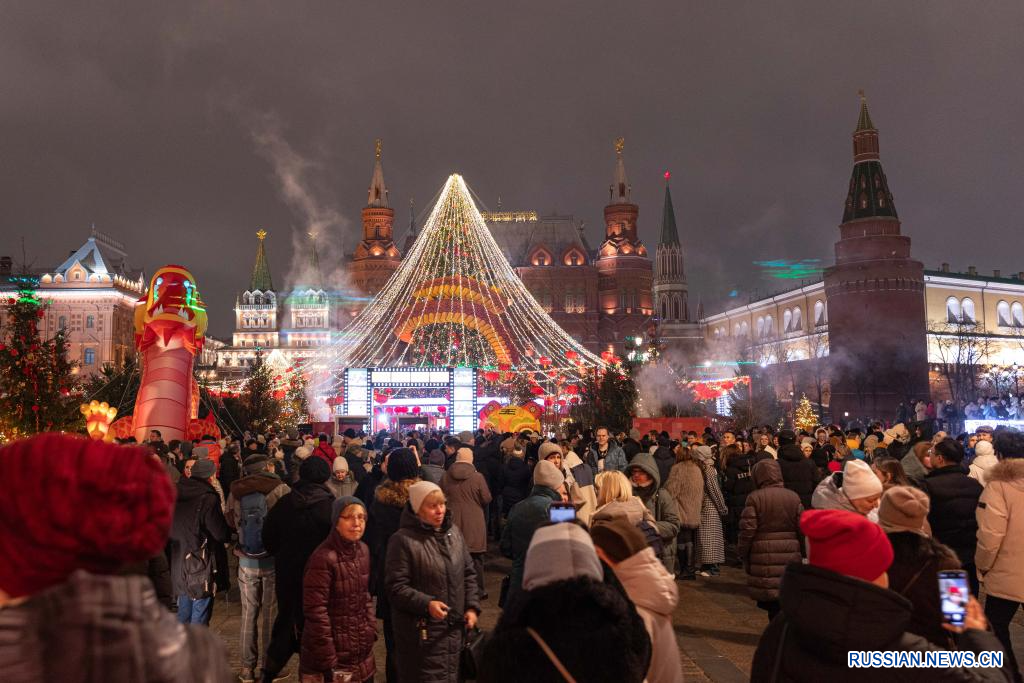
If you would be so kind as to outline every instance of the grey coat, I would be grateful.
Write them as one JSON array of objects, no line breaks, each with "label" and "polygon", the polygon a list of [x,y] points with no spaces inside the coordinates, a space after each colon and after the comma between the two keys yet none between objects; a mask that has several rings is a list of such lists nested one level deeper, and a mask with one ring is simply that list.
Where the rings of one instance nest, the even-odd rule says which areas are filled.
[{"label": "grey coat", "polygon": [[[440,530],[436,530],[422,523],[407,504],[402,512],[401,527],[389,540],[385,568],[385,587],[391,611],[395,650],[395,662],[399,680],[406,682],[442,681],[452,683],[459,682],[459,662],[465,628],[462,620],[464,612],[469,609],[480,610],[475,568],[461,533],[451,522],[451,514],[447,514]],[[449,617],[444,620],[435,620],[429,617],[428,606],[432,600],[438,600],[449,606]]]},{"label": "grey coat", "polygon": [[215,683],[235,680],[220,638],[205,626],[178,624],[174,616],[159,602],[149,579],[144,576],[115,576],[92,574],[78,570],[62,583],[36,594],[23,603],[0,609],[0,668],[7,683],[34,683],[44,681],[59,681],[69,683],[98,683],[112,681],[144,681],[148,683]]},{"label": "grey coat", "polygon": [[484,510],[492,499],[491,493],[482,474],[475,469],[472,463],[464,462],[455,462],[443,475],[440,486],[446,496],[453,523],[461,531],[468,549],[470,553],[484,553],[487,549],[487,537]]}]

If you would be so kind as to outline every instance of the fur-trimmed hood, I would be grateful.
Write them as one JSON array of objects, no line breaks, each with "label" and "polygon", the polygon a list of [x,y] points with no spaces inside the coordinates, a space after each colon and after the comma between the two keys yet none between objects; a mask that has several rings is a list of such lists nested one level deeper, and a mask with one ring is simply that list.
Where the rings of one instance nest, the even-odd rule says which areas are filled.
[{"label": "fur-trimmed hood", "polygon": [[1024,458],[1009,458],[1001,461],[993,467],[987,473],[987,479],[988,483],[999,481],[1015,484],[1024,488]]},{"label": "fur-trimmed hood", "polygon": [[379,485],[376,490],[375,495],[376,500],[385,505],[401,509],[409,502],[409,486],[421,480],[418,478],[406,480],[396,482],[386,480]]}]

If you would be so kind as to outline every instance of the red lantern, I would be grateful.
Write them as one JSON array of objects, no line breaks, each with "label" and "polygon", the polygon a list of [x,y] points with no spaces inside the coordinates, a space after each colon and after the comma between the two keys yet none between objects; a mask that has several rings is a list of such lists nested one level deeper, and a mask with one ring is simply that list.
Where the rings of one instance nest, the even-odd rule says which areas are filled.
[{"label": "red lantern", "polygon": [[412,413],[418,415],[421,411],[421,410],[420,406],[414,406],[412,409]]},{"label": "red lantern", "polygon": [[488,371],[484,373],[484,378],[489,382],[496,382],[499,378],[499,373],[496,371]]},{"label": "red lantern", "polygon": [[612,353],[608,351],[605,351],[600,354],[601,359],[606,362],[611,362],[613,357]]},{"label": "red lantern", "polygon": [[530,389],[531,393],[537,396],[540,396],[544,394],[544,390],[539,386],[534,385]]},{"label": "red lantern", "polygon": [[504,372],[510,370],[510,365],[505,363],[497,365],[498,369],[498,370]]},{"label": "red lantern", "polygon": [[568,385],[565,390],[567,394],[576,395],[579,391],[579,387],[576,385]]},{"label": "red lantern", "polygon": [[544,397],[544,402],[545,406],[549,407],[553,405],[554,401],[551,397],[546,397],[545,399]]},{"label": "red lantern", "polygon": [[578,353],[575,351],[570,350],[565,352],[565,357],[570,360],[574,360],[574,359],[578,358]]},{"label": "red lantern", "polygon": [[567,403],[566,399],[559,399],[558,401],[558,405],[561,406],[565,406]]},{"label": "red lantern", "polygon": [[545,356],[538,357],[538,362],[542,367],[546,367],[550,366],[552,361],[549,357]]},{"label": "red lantern", "polygon": [[547,376],[551,378],[553,378],[557,377],[559,371],[555,370],[551,370],[547,372]]},{"label": "red lantern", "polygon": [[445,414],[447,411],[447,407],[445,406],[438,406],[437,408],[437,412],[441,414]]}]

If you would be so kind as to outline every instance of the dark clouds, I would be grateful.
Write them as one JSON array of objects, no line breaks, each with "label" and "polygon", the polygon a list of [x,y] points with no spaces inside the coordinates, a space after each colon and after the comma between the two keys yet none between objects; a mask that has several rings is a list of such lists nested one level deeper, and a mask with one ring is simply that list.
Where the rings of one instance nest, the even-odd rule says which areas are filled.
[{"label": "dark clouds", "polygon": [[251,272],[257,227],[267,228],[271,264],[280,283],[291,261],[292,230],[305,230],[308,212],[283,193],[280,170],[258,133],[268,121],[302,168],[303,188],[334,225],[334,239],[352,247],[371,171],[374,137],[385,139],[385,170],[401,238],[411,195],[422,210],[451,171],[460,171],[491,209],[500,193],[503,207],[576,213],[597,243],[613,165],[612,138],[625,135],[628,172],[641,213],[641,235],[653,248],[661,214],[661,173],[669,167],[692,290],[713,302],[728,288],[774,287],[755,273],[752,260],[819,258],[830,261],[851,163],[850,133],[857,117],[856,89],[866,88],[897,207],[918,256],[931,268],[942,262],[1021,271],[1020,244],[1024,41],[1024,5],[1018,2],[532,2],[335,2],[155,3],[7,3],[0,31],[0,252],[16,254],[20,235],[39,265],[53,265],[85,238],[90,222],[126,242],[133,261],[151,270],[168,261],[191,266],[211,307],[212,331],[223,336],[231,327],[230,307]]}]

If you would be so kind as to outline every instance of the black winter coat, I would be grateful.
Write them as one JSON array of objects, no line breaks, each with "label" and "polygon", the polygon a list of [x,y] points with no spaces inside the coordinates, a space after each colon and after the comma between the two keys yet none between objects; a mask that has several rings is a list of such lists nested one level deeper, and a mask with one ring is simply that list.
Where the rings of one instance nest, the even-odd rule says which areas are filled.
[{"label": "black winter coat", "polygon": [[[462,616],[468,609],[480,610],[474,565],[460,531],[452,524],[449,512],[439,530],[423,524],[408,505],[402,510],[401,527],[390,539],[387,552],[385,586],[391,611],[397,673],[401,681],[441,681],[455,683],[459,681],[459,663],[465,629]],[[449,616],[443,620],[432,619],[428,612],[428,603],[437,599],[449,606]],[[420,633],[426,629],[426,640]]]},{"label": "black winter coat", "polygon": [[792,444],[787,444],[780,447],[778,454],[778,462],[780,466],[784,487],[798,494],[804,509],[811,509],[811,498],[814,491],[821,478],[819,469],[812,458],[805,458],[799,446]]},{"label": "black winter coat", "polygon": [[747,581],[752,599],[759,601],[772,601],[777,599],[782,576],[787,565],[801,560],[801,549],[799,521],[804,509],[798,495],[784,487],[780,463],[774,460],[768,460],[757,463],[753,470],[753,477],[758,488],[747,497],[747,504],[740,519],[737,552],[747,574]]},{"label": "black winter coat", "polygon": [[502,514],[507,515],[513,506],[528,496],[532,485],[532,471],[523,458],[511,456],[503,467],[503,486],[501,490],[502,502]]},{"label": "black winter coat", "polygon": [[[177,488],[177,498],[170,535],[171,559],[171,575],[172,589],[175,596],[185,595],[184,577],[182,573],[182,560],[185,554],[200,547],[204,538],[208,541],[208,547],[212,553],[217,543],[222,546],[230,539],[230,531],[222,511],[218,494],[209,482],[192,478],[182,478]],[[214,571],[227,572],[226,561],[224,566],[216,566]]]},{"label": "black winter coat", "polygon": [[[900,683],[910,680],[926,680],[930,682],[1005,681],[1004,673],[998,669],[933,668],[916,676],[904,669],[852,669],[847,667],[847,653],[851,651],[922,651],[939,649],[920,636],[907,632],[913,606],[907,599],[873,584],[813,566],[794,563],[786,568],[780,591],[781,611],[762,634],[753,658],[751,678],[752,683],[776,681],[822,682],[839,683],[865,680]],[[971,629],[958,637],[960,649],[978,652],[1002,649],[998,640],[989,632]],[[772,676],[778,659],[778,676]]]},{"label": "black winter coat", "polygon": [[[675,457],[670,447],[666,445],[662,445],[657,448],[653,455],[654,460],[659,472],[661,482],[667,482],[670,470],[675,463]],[[627,456],[627,463],[633,460]]]},{"label": "black winter coat", "polygon": [[371,594],[377,597],[376,616],[383,619],[389,615],[387,597],[384,588],[385,561],[390,537],[400,529],[401,514],[409,499],[408,490],[414,479],[396,483],[386,479],[375,491],[369,508],[367,525],[364,540],[370,551],[370,573],[369,590]]},{"label": "black winter coat", "polygon": [[978,530],[976,515],[977,504],[984,487],[980,483],[963,472],[958,465],[951,465],[930,471],[925,479],[925,490],[929,496],[931,504],[928,519],[934,538],[952,549],[965,566],[973,566]]},{"label": "black winter coat", "polygon": [[275,558],[275,586],[279,613],[291,615],[301,631],[302,621],[302,588],[304,569],[309,558],[331,530],[331,511],[334,495],[326,485],[301,480],[269,510],[264,521],[262,540],[267,551]]},{"label": "black winter coat", "polygon": [[960,569],[960,562],[952,550],[931,538],[912,532],[891,532],[888,536],[894,551],[894,560],[888,571],[890,589],[910,600],[913,605],[912,618],[907,627],[908,632],[922,636],[938,647],[949,648],[952,635],[941,626],[943,618],[936,575],[938,571]]},{"label": "black winter coat", "polygon": [[723,490],[730,513],[737,519],[745,506],[747,497],[756,487],[752,475],[752,470],[755,463],[765,459],[771,459],[770,455],[764,452],[748,452],[750,453],[736,455],[730,459],[726,466]]},{"label": "black winter coat", "polygon": [[[635,456],[641,452],[642,448],[640,443],[634,439],[627,437],[622,442],[621,447],[625,455],[626,461],[628,464]],[[668,477],[663,477],[662,481],[666,481]]]},{"label": "black winter coat", "polygon": [[241,464],[237,456],[233,453],[226,453],[220,460],[218,478],[221,484],[223,491],[229,491],[232,483],[242,477]]}]

